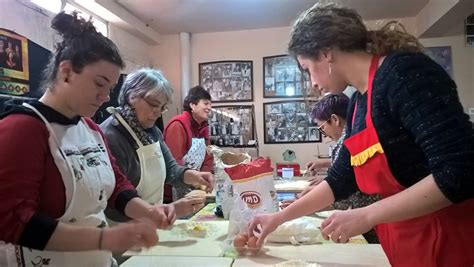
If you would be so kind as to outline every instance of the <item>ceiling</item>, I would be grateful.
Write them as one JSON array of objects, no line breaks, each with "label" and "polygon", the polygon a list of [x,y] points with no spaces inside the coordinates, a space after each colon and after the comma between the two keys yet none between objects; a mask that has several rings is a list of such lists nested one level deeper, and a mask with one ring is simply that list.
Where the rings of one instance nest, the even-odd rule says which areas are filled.
[{"label": "ceiling", "polygon": [[[182,32],[196,33],[230,31],[289,26],[298,14],[310,7],[319,0],[113,0],[131,13],[155,31],[161,34],[174,34]],[[414,17],[430,0],[338,0],[338,2],[355,9],[367,20],[390,18]],[[337,2],[325,0],[324,2]]]}]

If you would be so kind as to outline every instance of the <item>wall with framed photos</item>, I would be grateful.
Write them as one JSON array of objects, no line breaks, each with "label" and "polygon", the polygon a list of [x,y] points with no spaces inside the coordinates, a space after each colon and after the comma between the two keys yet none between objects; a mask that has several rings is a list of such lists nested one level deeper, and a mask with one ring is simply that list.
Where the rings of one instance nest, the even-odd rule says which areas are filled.
[{"label": "wall with framed photos", "polygon": [[263,98],[278,98],[301,97],[305,96],[309,87],[309,78],[307,74],[301,72],[296,61],[293,57],[286,55],[279,55],[275,56],[263,57],[263,73],[264,77],[263,94]]},{"label": "wall with framed photos", "polygon": [[264,143],[267,144],[295,143],[306,143],[321,142],[322,137],[317,128],[308,115],[308,111],[314,103],[302,100],[293,100],[289,101],[268,102],[263,103],[264,117]]},{"label": "wall with framed photos", "polygon": [[255,132],[254,112],[254,105],[227,105],[225,106],[213,106],[208,120],[209,126],[211,144],[221,147],[249,147],[249,141],[255,139],[254,132]]},{"label": "wall with framed photos", "polygon": [[235,60],[233,61],[220,61],[199,63],[199,84],[205,88],[209,92],[214,103],[235,102],[242,102],[253,101],[253,61]]},{"label": "wall with framed photos", "polygon": [[[265,126],[264,122],[265,118],[264,103],[279,101],[283,99],[279,98],[264,98],[264,73],[263,58],[278,55],[283,55],[287,48],[286,43],[288,38],[289,28],[287,27],[269,29],[231,32],[211,33],[193,34],[191,59],[193,84],[199,84],[202,80],[202,74],[200,71],[200,63],[240,60],[245,60],[252,61],[253,71],[253,101],[230,101],[228,105],[239,105],[243,106],[253,104],[255,113],[255,139],[257,139],[260,156],[266,156],[270,157],[273,163],[279,162],[283,162],[283,158],[282,153],[288,149],[295,151],[297,163],[304,164],[308,161],[315,158],[319,153],[325,156],[329,154],[329,143],[318,141],[310,141],[280,142],[270,143],[265,141]],[[307,100],[306,98],[293,96],[284,97],[285,101],[303,101]],[[254,149],[250,146],[247,148],[233,150],[237,152],[249,151],[250,154]],[[213,101],[213,107],[219,107],[222,103]],[[227,151],[233,149],[232,147],[225,147]]]}]

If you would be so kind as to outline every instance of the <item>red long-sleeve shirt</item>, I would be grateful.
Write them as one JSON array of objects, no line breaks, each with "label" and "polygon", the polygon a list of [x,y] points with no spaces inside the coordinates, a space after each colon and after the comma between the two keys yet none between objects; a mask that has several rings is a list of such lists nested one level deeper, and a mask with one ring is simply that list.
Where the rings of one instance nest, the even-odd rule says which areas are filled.
[{"label": "red long-sleeve shirt", "polygon": [[[49,132],[44,122],[29,111],[19,109],[18,114],[11,114],[0,120],[0,232],[0,240],[10,243],[22,245],[37,249],[44,249],[57,224],[56,219],[64,214],[66,201],[65,190],[61,175],[55,164],[48,144]],[[108,152],[116,178],[116,185],[113,194],[109,200],[108,205],[112,207],[116,206],[123,210],[126,202],[137,195],[135,189],[121,173],[112,155]],[[50,121],[67,124],[75,121],[70,120],[48,107],[37,102],[34,106]],[[89,119],[87,119],[88,126],[94,131],[102,133],[97,125]]]}]

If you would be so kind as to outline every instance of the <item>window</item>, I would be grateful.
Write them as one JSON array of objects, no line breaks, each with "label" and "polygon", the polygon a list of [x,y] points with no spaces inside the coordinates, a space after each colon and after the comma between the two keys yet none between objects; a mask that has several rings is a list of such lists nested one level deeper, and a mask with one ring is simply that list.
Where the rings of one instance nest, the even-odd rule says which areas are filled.
[{"label": "window", "polygon": [[56,14],[60,12],[61,8],[61,0],[31,0],[32,3],[52,13]]},{"label": "window", "polygon": [[[82,8],[76,6],[66,2],[65,8],[64,6],[64,11],[68,13],[72,13],[73,11],[77,11],[80,17],[88,19],[92,16],[92,21],[94,25],[98,32],[102,33],[104,36],[108,36],[108,26],[106,22]],[[32,3],[36,7],[40,7],[40,8],[49,12],[49,13],[56,14],[61,11],[61,0],[23,0],[22,2],[27,5]]]}]

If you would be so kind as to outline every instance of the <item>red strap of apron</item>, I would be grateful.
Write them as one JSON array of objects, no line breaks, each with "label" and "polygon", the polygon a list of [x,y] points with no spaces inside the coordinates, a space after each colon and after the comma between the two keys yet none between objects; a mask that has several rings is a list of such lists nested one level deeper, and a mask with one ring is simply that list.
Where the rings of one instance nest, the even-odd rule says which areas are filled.
[{"label": "red strap of apron", "polygon": [[[380,56],[376,55],[373,55],[371,61],[368,77],[367,104],[366,123],[366,127],[373,126],[372,120],[371,117],[371,104],[372,86],[374,77],[378,67]],[[354,125],[357,109],[357,101],[356,99],[352,120],[352,126]]]}]

